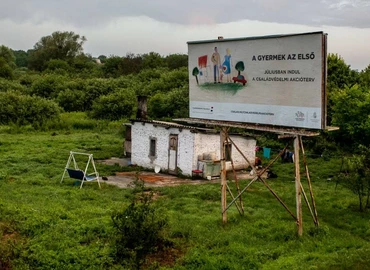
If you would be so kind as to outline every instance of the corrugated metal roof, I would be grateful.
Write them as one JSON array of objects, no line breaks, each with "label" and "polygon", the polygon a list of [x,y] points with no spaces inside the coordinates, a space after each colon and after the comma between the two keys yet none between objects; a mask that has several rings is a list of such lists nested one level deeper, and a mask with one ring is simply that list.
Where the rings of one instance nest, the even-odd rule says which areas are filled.
[{"label": "corrugated metal roof", "polygon": [[189,125],[185,125],[173,122],[161,121],[156,120],[140,119],[130,119],[131,123],[136,123],[134,122],[143,123],[149,123],[155,125],[161,126],[167,128],[175,128],[193,130],[191,131],[198,132],[217,133],[218,133],[218,131],[214,129],[208,128],[202,128]]},{"label": "corrugated metal roof", "polygon": [[[248,123],[235,122],[227,121],[212,120],[195,118],[182,118],[180,119],[174,119],[174,121],[178,121],[183,122],[197,124],[205,124],[211,126],[216,126],[233,127],[246,129],[253,130],[270,132],[280,134],[287,134],[307,136],[319,136],[321,132],[304,129],[295,128],[278,126],[267,125]],[[336,127],[328,127],[327,130],[328,131],[336,130]]]}]

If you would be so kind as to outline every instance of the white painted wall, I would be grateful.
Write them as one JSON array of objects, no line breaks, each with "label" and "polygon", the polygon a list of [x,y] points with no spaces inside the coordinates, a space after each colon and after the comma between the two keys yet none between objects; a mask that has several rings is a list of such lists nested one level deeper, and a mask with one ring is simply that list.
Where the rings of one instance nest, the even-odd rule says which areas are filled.
[{"label": "white painted wall", "polygon": [[[165,127],[151,123],[135,122],[132,125],[132,146],[131,163],[147,168],[154,168],[156,166],[160,166],[162,170],[168,170],[169,148],[169,138],[170,134],[178,134],[177,162],[177,166],[184,175],[191,175],[193,170],[198,168],[198,156],[207,153],[214,153],[216,160],[220,160],[220,134],[215,134],[193,133],[188,129],[181,129],[173,127],[166,129]],[[231,138],[252,163],[255,159],[255,151],[256,141],[252,138],[231,135]],[[247,163],[234,146],[232,148],[232,155],[235,169],[243,169],[248,167]],[[156,157],[149,157],[150,141],[151,137],[156,139]],[[232,171],[231,162],[226,162],[226,169]]]},{"label": "white painted wall", "polygon": [[[185,129],[179,130],[179,128],[171,128],[167,129],[158,125],[156,126],[151,123],[136,122],[132,124],[132,146],[131,163],[147,168],[153,168],[156,166],[160,166],[162,170],[168,170],[168,162],[169,138],[170,134],[178,134],[177,164],[177,167],[180,168],[184,175],[191,175],[192,168],[193,146],[194,134],[190,132],[190,130]],[[156,157],[149,157],[150,142],[151,137],[156,139]]]},{"label": "white painted wall", "polygon": [[[197,168],[197,164],[198,156],[204,153],[215,153],[216,157],[216,160],[220,160],[220,134],[203,134],[199,133],[195,135],[195,149],[193,159],[193,168]],[[249,161],[254,163],[255,157],[255,152],[256,140],[252,138],[243,136],[231,135],[231,138],[238,147],[248,159]],[[235,170],[244,169],[248,167],[247,163],[243,157],[237,150],[233,145],[232,147],[232,157],[234,164]],[[226,171],[232,170],[231,161],[226,162]]]}]

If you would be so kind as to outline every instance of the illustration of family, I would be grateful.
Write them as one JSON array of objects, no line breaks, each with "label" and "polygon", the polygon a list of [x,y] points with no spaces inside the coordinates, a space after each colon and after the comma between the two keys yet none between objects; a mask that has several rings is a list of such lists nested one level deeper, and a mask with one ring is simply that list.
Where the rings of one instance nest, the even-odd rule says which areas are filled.
[{"label": "illustration of family", "polygon": [[231,72],[232,62],[230,50],[228,47],[226,50],[226,55],[224,56],[222,64],[221,63],[221,58],[219,53],[217,47],[214,47],[214,51],[212,55],[211,60],[213,64],[214,83],[222,83],[225,75],[226,82],[232,82],[231,77]]}]

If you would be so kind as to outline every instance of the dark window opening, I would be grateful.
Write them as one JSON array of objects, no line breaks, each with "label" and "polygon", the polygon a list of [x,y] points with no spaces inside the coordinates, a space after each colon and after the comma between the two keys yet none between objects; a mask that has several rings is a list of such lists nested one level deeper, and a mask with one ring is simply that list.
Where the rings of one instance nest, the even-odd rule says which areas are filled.
[{"label": "dark window opening", "polygon": [[230,143],[224,143],[224,145],[225,161],[231,161],[232,153],[232,144]]},{"label": "dark window opening", "polygon": [[150,143],[149,156],[153,156],[152,157],[156,156],[156,139],[150,139]]}]

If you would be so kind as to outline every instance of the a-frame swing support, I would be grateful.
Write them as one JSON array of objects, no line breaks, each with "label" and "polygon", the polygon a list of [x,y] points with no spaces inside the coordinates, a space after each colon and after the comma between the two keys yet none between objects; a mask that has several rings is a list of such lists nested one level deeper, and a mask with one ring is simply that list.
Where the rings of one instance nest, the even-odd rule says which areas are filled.
[{"label": "a-frame swing support", "polygon": [[[63,182],[64,178],[67,172],[71,178],[74,178],[81,181],[80,188],[81,189],[85,181],[92,181],[96,180],[98,183],[100,189],[101,187],[99,179],[99,175],[97,171],[93,157],[93,154],[85,153],[70,151],[70,154],[67,162],[61,179],[61,183]],[[84,169],[85,170],[80,170],[76,161],[75,156],[76,155],[78,155],[87,156],[88,158],[86,165]],[[92,173],[88,173],[89,168],[90,164],[92,167]],[[71,168],[71,162],[73,162],[73,168]]]}]

